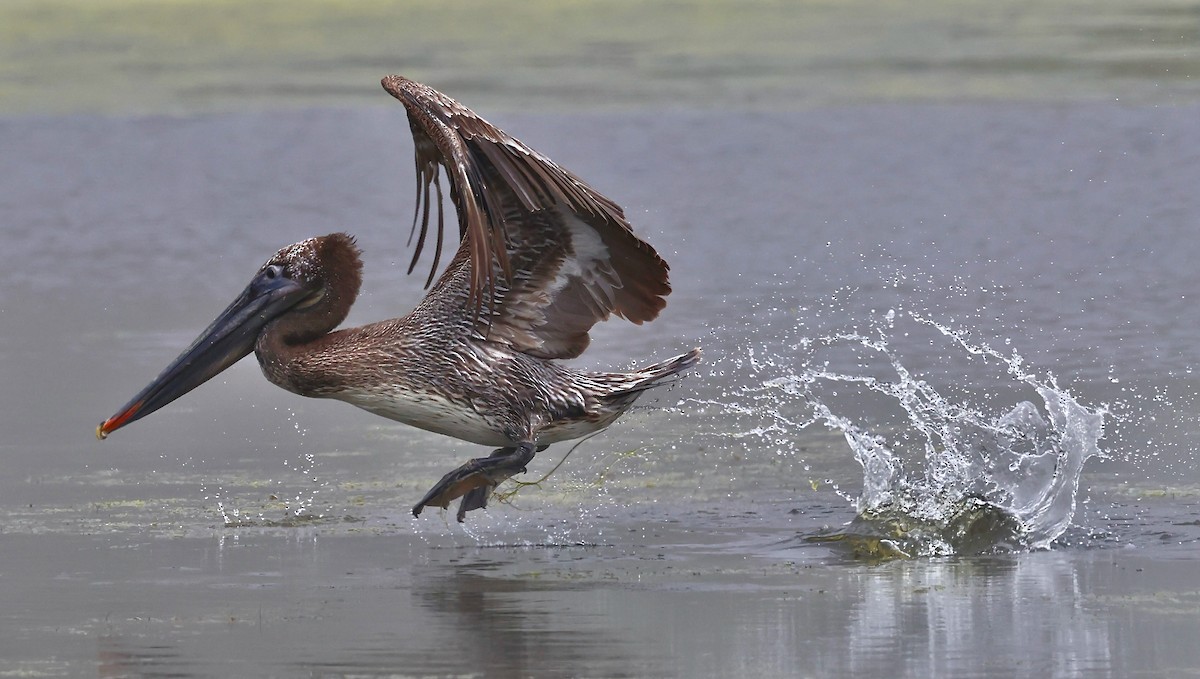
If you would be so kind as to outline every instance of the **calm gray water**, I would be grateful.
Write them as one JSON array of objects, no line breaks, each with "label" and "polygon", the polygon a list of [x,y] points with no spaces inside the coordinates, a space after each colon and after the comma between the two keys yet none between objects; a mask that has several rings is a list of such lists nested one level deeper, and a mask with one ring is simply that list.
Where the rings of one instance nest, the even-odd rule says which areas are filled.
[{"label": "calm gray water", "polygon": [[[1194,52],[1150,49],[1199,10],[1187,3],[1042,22],[997,19],[975,44],[948,26],[905,22],[907,41],[871,41],[882,29],[865,14],[818,15],[876,51],[813,66],[831,86],[813,101],[780,89],[794,56],[771,41],[742,53],[779,107],[714,102],[698,94],[704,77],[645,48],[629,87],[649,100],[599,111],[564,94],[550,112],[522,111],[486,86],[433,81],[621,203],[637,228],[671,262],[674,292],[661,319],[640,328],[615,321],[598,328],[582,366],[627,367],[702,345],[707,360],[692,376],[578,448],[549,480],[459,524],[437,510],[415,521],[407,510],[442,473],[480,450],[377,418],[340,403],[304,400],[267,384],[251,360],[101,444],[91,431],[192,340],[276,248],[315,234],[350,230],[365,250],[366,281],[351,324],[403,314],[421,297],[420,281],[403,275],[413,182],[407,121],[370,79],[349,83],[346,108],[318,108],[302,97],[288,107],[181,113],[90,113],[86,104],[18,106],[0,119],[0,228],[7,256],[0,278],[0,605],[0,676],[423,676],[1028,676],[1176,676],[1200,671],[1200,495],[1196,296],[1200,294],[1200,106],[1192,97]],[[898,317],[886,340],[906,368],[952,399],[999,412],[1028,397],[997,360],[979,360],[912,319],[916,313],[1023,362],[1105,417],[1102,458],[1085,462],[1073,524],[1047,551],[870,562],[804,539],[851,521],[864,476],[842,434],[813,423],[804,400],[769,386],[799,373],[813,337],[877,327]],[[886,409],[867,395],[843,390],[832,401],[889,434]],[[622,63],[575,65],[595,86],[621,92]],[[925,32],[953,36],[921,66],[903,58]],[[948,95],[954,81],[1008,83],[979,101]],[[822,359],[839,372],[875,370],[860,354],[832,351]],[[529,480],[549,472],[570,447],[561,444],[537,456]],[[887,94],[909,71],[929,100]],[[1064,48],[1057,69],[1011,56],[1051,52]],[[1069,50],[1062,36],[1101,36]],[[1015,96],[1024,73],[1038,96]],[[1176,71],[1151,88],[1155,65]],[[1142,49],[1131,56],[1118,49],[1130,35]],[[966,46],[1000,46],[968,59]],[[1096,96],[1109,85],[1126,98]]]}]

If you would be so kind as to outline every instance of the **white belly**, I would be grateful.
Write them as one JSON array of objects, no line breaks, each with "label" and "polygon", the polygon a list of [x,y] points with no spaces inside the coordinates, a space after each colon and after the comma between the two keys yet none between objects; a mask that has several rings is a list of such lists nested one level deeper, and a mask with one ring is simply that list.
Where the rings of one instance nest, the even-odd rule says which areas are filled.
[{"label": "white belly", "polygon": [[511,446],[512,442],[500,432],[496,426],[472,408],[429,392],[406,392],[402,394],[382,392],[339,393],[335,397],[375,414],[429,431],[480,444],[492,446]]},{"label": "white belly", "polygon": [[[515,442],[503,434],[503,426],[497,420],[485,417],[467,403],[451,400],[433,392],[385,391],[342,392],[333,396],[377,415],[426,430],[483,445],[502,447],[512,446]],[[611,412],[599,421],[580,419],[551,421],[540,426],[534,425],[536,442],[543,445],[579,438],[609,426],[624,410]]]}]

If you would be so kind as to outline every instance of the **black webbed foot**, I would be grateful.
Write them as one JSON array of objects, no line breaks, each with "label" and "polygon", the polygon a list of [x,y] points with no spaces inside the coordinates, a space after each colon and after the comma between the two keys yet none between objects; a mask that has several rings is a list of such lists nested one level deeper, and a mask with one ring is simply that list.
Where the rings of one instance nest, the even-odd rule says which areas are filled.
[{"label": "black webbed foot", "polygon": [[474,488],[463,495],[460,501],[456,516],[457,521],[461,523],[464,521],[466,513],[471,510],[486,508],[488,499],[496,485],[489,484],[487,485]]},{"label": "black webbed foot", "polygon": [[535,447],[534,443],[526,442],[515,447],[498,449],[486,458],[476,458],[471,460],[445,475],[412,509],[414,516],[418,516],[426,506],[447,508],[454,499],[462,497],[456,517],[460,523],[464,520],[466,512],[485,507],[492,490],[501,482],[515,474],[525,472],[525,467],[534,457]]}]

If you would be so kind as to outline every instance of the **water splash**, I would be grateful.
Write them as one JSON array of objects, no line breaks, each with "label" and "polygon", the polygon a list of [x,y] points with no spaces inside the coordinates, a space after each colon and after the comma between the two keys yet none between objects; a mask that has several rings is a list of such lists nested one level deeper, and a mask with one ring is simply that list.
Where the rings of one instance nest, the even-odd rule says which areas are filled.
[{"label": "water splash", "polygon": [[[801,341],[799,371],[764,382],[761,392],[801,398],[810,419],[775,423],[776,430],[818,423],[842,434],[863,470],[863,490],[853,501],[859,516],[846,530],[816,539],[851,542],[857,552],[868,556],[937,555],[1046,548],[1068,528],[1074,515],[1080,476],[1087,459],[1105,457],[1098,444],[1104,432],[1105,409],[1084,407],[1050,375],[1035,374],[1015,350],[1006,354],[919,313],[890,311],[864,332],[849,332]],[[990,373],[982,383],[1005,385],[977,394],[961,382],[938,388],[906,366],[892,344],[898,336],[908,341],[920,329],[931,331],[930,345],[945,353],[941,362],[964,359]],[[900,322],[915,328],[898,329]]]},{"label": "water splash", "polygon": [[[319,459],[314,453],[303,451],[305,430],[297,421],[294,413],[289,411],[288,419],[298,438],[272,445],[272,450],[277,452],[285,445],[294,450],[293,455],[285,458],[282,463],[284,471],[280,478],[263,480],[253,475],[232,474],[218,480],[207,481],[201,485],[203,500],[214,502],[225,528],[248,528],[253,527],[288,528],[340,520],[355,521],[353,517],[334,518],[331,506],[319,503],[322,492],[330,490],[331,482],[318,473]],[[278,489],[271,493],[265,489],[276,485]]]}]

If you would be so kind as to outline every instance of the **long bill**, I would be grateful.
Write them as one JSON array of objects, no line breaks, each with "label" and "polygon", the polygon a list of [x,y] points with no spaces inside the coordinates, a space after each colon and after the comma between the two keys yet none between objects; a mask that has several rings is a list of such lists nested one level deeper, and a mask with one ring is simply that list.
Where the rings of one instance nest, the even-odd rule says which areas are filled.
[{"label": "long bill", "polygon": [[155,412],[223,371],[253,351],[257,339],[266,324],[308,296],[310,292],[298,283],[280,275],[259,274],[234,302],[221,313],[196,340],[152,381],[115,414],[96,427],[96,437],[102,440],[115,430]]}]

